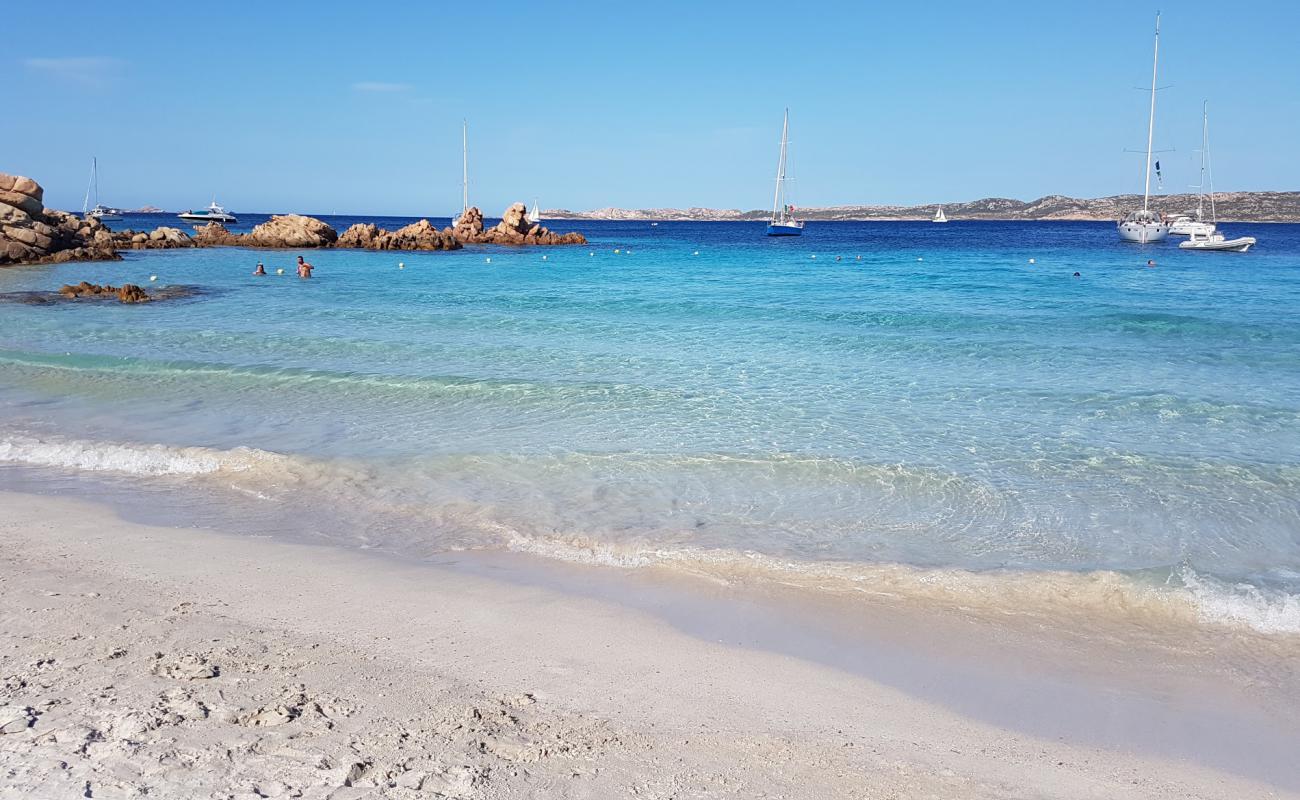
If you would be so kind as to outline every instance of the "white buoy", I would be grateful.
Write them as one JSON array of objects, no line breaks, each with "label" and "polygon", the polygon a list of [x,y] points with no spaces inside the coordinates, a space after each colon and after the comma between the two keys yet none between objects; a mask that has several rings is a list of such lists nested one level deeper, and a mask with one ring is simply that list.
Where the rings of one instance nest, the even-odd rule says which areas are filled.
[{"label": "white buoy", "polygon": [[621,250],[616,248],[613,252],[616,254],[618,254],[622,251]]},{"label": "white buoy", "polygon": [[698,256],[700,253],[701,252],[697,250],[693,252],[693,255]]},{"label": "white buoy", "polygon": [[811,259],[815,259],[817,256],[814,254],[813,253],[810,257]]},{"label": "white buoy", "polygon": [[404,262],[399,262],[398,266],[400,270],[401,269],[404,269]]},{"label": "white buoy", "polygon": [[594,257],[595,254],[594,251],[590,251],[592,252],[589,252],[589,256]]},{"label": "white buoy", "polygon": [[1033,264],[1035,264],[1037,259],[1031,258],[1028,260],[1028,263]]},{"label": "white buoy", "polygon": [[149,279],[151,282],[156,281],[158,276],[156,275],[151,275]]},{"label": "white buoy", "polygon": [[923,261],[923,258],[918,256],[916,260],[919,262]]},{"label": "white buoy", "polygon": [[283,275],[284,273],[284,268],[280,268],[276,270],[276,274],[279,275]]},{"label": "white buoy", "polygon": [[548,256],[547,255],[543,255],[542,258],[543,261],[548,260]]},{"label": "white buoy", "polygon": [[484,259],[486,263],[491,263],[491,259],[492,258],[488,257]]}]

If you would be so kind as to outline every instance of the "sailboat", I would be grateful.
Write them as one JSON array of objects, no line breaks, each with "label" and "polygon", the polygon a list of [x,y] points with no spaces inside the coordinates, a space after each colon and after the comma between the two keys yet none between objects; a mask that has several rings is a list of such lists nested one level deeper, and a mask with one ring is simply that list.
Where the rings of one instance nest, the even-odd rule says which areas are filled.
[{"label": "sailboat", "polygon": [[1208,175],[1211,216],[1211,221],[1208,225],[1208,230],[1198,230],[1191,233],[1188,240],[1180,243],[1180,249],[1215,251],[1246,252],[1258,241],[1253,237],[1240,237],[1228,240],[1225,235],[1217,231],[1217,213],[1214,202],[1212,176],[1209,158],[1208,115],[1208,100],[1203,105],[1202,177],[1202,184]]},{"label": "sailboat", "polygon": [[1183,235],[1188,236],[1197,235],[1206,236],[1214,233],[1216,228],[1215,224],[1204,220],[1204,209],[1207,163],[1208,155],[1206,149],[1208,145],[1208,120],[1206,108],[1207,102],[1203,107],[1203,141],[1201,151],[1201,158],[1199,180],[1195,187],[1198,191],[1198,204],[1194,216],[1186,214],[1179,214],[1170,221],[1170,233],[1176,235]]},{"label": "sailboat", "polygon": [[936,211],[935,215],[931,221],[934,223],[946,223],[949,221],[945,214],[942,206],[939,206]]},{"label": "sailboat", "polygon": [[532,208],[526,216],[526,220],[530,223],[535,224],[540,223],[541,217],[538,202],[535,200]]},{"label": "sailboat", "polygon": [[1125,241],[1147,243],[1163,241],[1169,233],[1169,224],[1150,209],[1150,180],[1152,169],[1152,154],[1158,61],[1160,14],[1156,15],[1152,79],[1146,156],[1146,168],[1143,205],[1142,209],[1131,212],[1116,224],[1120,238]]},{"label": "sailboat", "polygon": [[786,109],[784,119],[772,214],[766,232],[768,236],[796,236],[801,235],[805,224],[793,217],[794,207],[786,202],[785,191],[787,158],[788,152],[788,109]]},{"label": "sailboat", "polygon": [[462,138],[463,150],[463,168],[462,191],[462,212],[454,218],[452,224],[453,227],[457,226],[469,208],[468,195],[468,172],[467,121],[463,120]]},{"label": "sailboat", "polygon": [[[92,170],[86,196],[83,202],[83,219],[96,219],[100,221],[121,221],[123,212],[119,209],[106,206],[99,202],[98,193],[97,164],[97,157],[92,157]],[[93,208],[89,206],[92,194],[95,201]]]}]

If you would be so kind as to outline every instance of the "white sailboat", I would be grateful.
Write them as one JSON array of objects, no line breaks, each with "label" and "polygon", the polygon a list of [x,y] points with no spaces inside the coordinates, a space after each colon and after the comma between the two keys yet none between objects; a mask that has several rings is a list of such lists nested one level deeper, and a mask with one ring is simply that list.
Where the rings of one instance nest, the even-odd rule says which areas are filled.
[{"label": "white sailboat", "polygon": [[936,211],[935,215],[931,221],[934,223],[946,223],[949,221],[945,214],[942,206],[939,206]]},{"label": "white sailboat", "polygon": [[1147,243],[1163,241],[1169,233],[1169,224],[1149,208],[1149,204],[1155,107],[1157,85],[1160,16],[1157,12],[1155,30],[1152,79],[1146,157],[1146,168],[1143,205],[1142,209],[1131,212],[1116,224],[1120,238],[1125,241]]},{"label": "white sailboat", "polygon": [[541,217],[538,202],[535,200],[532,208],[526,216],[526,220],[530,223],[535,224],[540,223]]},{"label": "white sailboat", "polygon": [[[123,212],[119,209],[106,206],[98,201],[97,157],[92,157],[92,171],[85,198],[83,202],[83,219],[96,219],[100,221],[121,221]],[[90,208],[90,202],[93,192],[94,206]]]},{"label": "white sailboat", "polygon": [[1217,212],[1214,201],[1212,174],[1212,169],[1209,158],[1208,118],[1208,100],[1203,106],[1202,177],[1202,184],[1208,177],[1211,218],[1211,223],[1200,223],[1208,226],[1208,230],[1201,229],[1193,231],[1188,240],[1180,243],[1180,249],[1211,251],[1246,252],[1258,241],[1253,237],[1238,237],[1230,240],[1222,233],[1217,231]]},{"label": "white sailboat", "polygon": [[463,120],[462,138],[463,148],[463,167],[462,190],[462,211],[453,219],[452,226],[454,227],[459,224],[462,218],[469,209],[468,194],[468,162],[467,131],[467,121]]},{"label": "white sailboat", "polygon": [[1205,221],[1204,210],[1207,165],[1208,155],[1207,151],[1208,141],[1208,118],[1206,108],[1207,102],[1203,107],[1203,137],[1199,177],[1197,188],[1198,204],[1194,215],[1182,214],[1175,216],[1170,222],[1170,234],[1189,236],[1196,235],[1207,236],[1214,233],[1216,227],[1214,223]]},{"label": "white sailboat", "polygon": [[805,224],[793,217],[794,207],[786,202],[785,191],[787,158],[788,152],[788,109],[785,110],[772,215],[766,230],[767,236],[800,236]]}]

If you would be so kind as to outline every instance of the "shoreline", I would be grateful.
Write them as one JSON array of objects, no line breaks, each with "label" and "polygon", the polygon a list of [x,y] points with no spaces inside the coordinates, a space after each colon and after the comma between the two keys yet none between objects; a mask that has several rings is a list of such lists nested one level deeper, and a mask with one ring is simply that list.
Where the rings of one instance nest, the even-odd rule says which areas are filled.
[{"label": "shoreline", "polygon": [[[96,503],[1,492],[6,630],[17,635],[17,650],[3,653],[4,674],[36,676],[0,703],[35,708],[62,692],[64,696],[17,736],[0,736],[0,763],[15,759],[37,777],[38,754],[60,754],[78,778],[94,781],[140,769],[138,784],[176,788],[203,777],[191,769],[146,770],[138,756],[170,735],[244,740],[264,727],[270,739],[289,730],[325,746],[378,734],[372,718],[400,696],[404,710],[423,704],[434,717],[490,700],[521,720],[513,729],[474,733],[484,746],[444,753],[462,729],[409,730],[406,757],[438,762],[419,773],[432,783],[464,777],[461,796],[489,796],[545,786],[548,796],[606,796],[633,788],[708,786],[719,796],[753,796],[762,789],[799,797],[860,796],[865,788],[901,796],[1070,796],[1099,791],[1113,797],[1263,797],[1300,791],[1300,770],[1285,756],[1295,733],[1275,710],[1279,697],[1238,674],[1239,691],[1193,669],[1199,656],[1118,642],[1063,641],[1014,623],[987,627],[879,603],[852,619],[784,592],[748,593],[703,580],[570,565],[544,565],[518,554],[451,554],[423,563],[326,545],[307,545],[194,529],[160,528],[125,522]],[[264,696],[313,677],[355,715],[314,732],[244,723]],[[204,697],[212,713],[134,735],[146,743],[133,754],[114,739],[116,715],[147,712],[150,693],[214,689]],[[226,763],[216,782],[321,780],[303,795],[327,797],[348,775],[249,756]],[[180,682],[157,674],[151,654],[159,639],[189,652],[203,644],[219,676]],[[47,734],[55,717],[100,731],[94,757],[63,754],[70,746]],[[413,770],[396,769],[400,748],[375,739],[361,776],[391,775],[393,797]],[[109,680],[125,701],[110,709],[79,707],[67,682]],[[85,613],[132,626],[97,625],[93,650],[118,642],[125,656],[95,659],[83,653]],[[305,726],[303,709],[288,725]]]}]

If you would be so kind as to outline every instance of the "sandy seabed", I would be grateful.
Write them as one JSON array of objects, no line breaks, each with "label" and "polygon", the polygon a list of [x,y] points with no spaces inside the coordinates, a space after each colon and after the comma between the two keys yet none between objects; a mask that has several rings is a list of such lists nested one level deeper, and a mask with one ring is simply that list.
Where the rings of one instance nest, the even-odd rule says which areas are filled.
[{"label": "sandy seabed", "polygon": [[[1207,759],[1169,754],[1157,746],[1106,746],[1096,738],[1026,732],[828,663],[690,633],[647,609],[546,585],[498,580],[487,574],[351,551],[197,530],[151,527],[123,521],[101,506],[65,499],[0,492],[0,797],[331,798],[1237,798],[1296,796],[1291,764],[1272,770]],[[1173,706],[1168,727],[1205,726],[1205,753],[1214,752],[1215,718]],[[1187,704],[1140,687],[1131,689],[1135,702]],[[1039,714],[1069,730],[1069,703],[1056,712],[1046,700]]]}]

